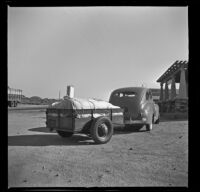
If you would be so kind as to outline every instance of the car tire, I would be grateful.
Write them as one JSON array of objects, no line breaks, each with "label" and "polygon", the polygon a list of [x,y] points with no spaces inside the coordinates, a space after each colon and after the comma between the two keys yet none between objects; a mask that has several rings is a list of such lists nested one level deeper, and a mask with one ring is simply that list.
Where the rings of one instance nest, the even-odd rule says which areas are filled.
[{"label": "car tire", "polygon": [[70,137],[74,134],[71,132],[59,131],[57,130],[58,135],[62,137]]},{"label": "car tire", "polygon": [[153,128],[153,118],[155,117],[152,117],[151,120],[151,122],[147,124],[146,125],[146,129],[147,131],[151,131]]},{"label": "car tire", "polygon": [[158,118],[155,122],[155,124],[159,124],[160,120],[160,117],[158,117]]},{"label": "car tire", "polygon": [[95,142],[95,143],[99,144],[103,144],[109,142],[113,134],[113,126],[111,120],[106,117],[97,117],[99,118],[95,118],[92,123],[90,130],[90,134],[92,138]]}]

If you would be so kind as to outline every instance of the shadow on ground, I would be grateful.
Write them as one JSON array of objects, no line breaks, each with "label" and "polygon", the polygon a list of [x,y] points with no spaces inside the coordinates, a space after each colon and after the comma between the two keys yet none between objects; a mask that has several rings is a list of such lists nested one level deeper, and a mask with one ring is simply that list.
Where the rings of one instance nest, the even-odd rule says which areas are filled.
[{"label": "shadow on ground", "polygon": [[[125,130],[124,127],[117,126],[119,127],[115,127],[114,130],[114,135],[117,134],[127,134],[135,132],[136,133],[140,132],[144,132],[145,130],[143,127],[142,129],[138,131],[130,128]],[[38,127],[36,128],[32,128],[27,130],[35,132],[50,133],[56,133],[56,132],[55,130],[51,132],[50,130],[49,132],[49,129],[45,127]]]},{"label": "shadow on ground", "polygon": [[36,132],[51,133],[56,133],[56,131],[51,132],[50,130],[49,132],[49,129],[45,127],[38,127],[36,128],[31,128],[27,130],[31,131]]},{"label": "shadow on ground", "polygon": [[162,118],[161,116],[160,122],[166,122],[179,121],[188,121],[188,119],[187,118],[181,119],[173,118],[175,119]]},{"label": "shadow on ground", "polygon": [[160,116],[160,122],[176,121],[187,121],[188,119],[188,114],[189,113],[185,112],[180,113],[182,112],[177,112],[173,113],[161,113]]},{"label": "shadow on ground", "polygon": [[57,146],[63,145],[67,146],[76,145],[81,145],[96,144],[90,138],[84,135],[74,135],[70,138],[62,138],[56,134],[43,134],[41,135],[26,135],[12,136],[8,136],[8,146],[52,146],[50,145],[54,146],[59,145]]},{"label": "shadow on ground", "polygon": [[[63,145],[67,146],[76,145],[96,145],[92,139],[88,136],[84,134],[74,134],[72,137],[68,138],[63,138],[57,135],[57,134],[55,131],[51,132],[45,127],[36,127],[38,128],[33,128],[29,129],[29,131],[46,133],[48,134],[24,135],[20,135],[12,136],[8,136],[8,146],[49,146],[53,145],[54,146],[59,145],[57,146]],[[114,131],[114,135],[123,134],[138,133],[146,131],[147,130],[138,130],[140,131],[132,130],[124,130],[123,127],[116,127]]]}]

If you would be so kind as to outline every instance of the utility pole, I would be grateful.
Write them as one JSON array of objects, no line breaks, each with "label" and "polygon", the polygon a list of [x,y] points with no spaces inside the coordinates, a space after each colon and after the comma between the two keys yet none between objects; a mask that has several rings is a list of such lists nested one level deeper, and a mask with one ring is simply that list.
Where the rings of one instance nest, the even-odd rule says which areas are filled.
[{"label": "utility pole", "polygon": [[59,102],[60,100],[60,89],[59,91]]}]

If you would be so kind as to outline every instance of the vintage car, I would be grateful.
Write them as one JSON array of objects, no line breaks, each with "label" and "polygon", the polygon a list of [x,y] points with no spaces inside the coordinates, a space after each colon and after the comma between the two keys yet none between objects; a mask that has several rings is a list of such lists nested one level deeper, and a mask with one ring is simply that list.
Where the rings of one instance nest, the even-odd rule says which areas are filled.
[{"label": "vintage car", "polygon": [[154,103],[152,96],[151,90],[147,88],[143,87],[128,87],[126,88],[122,88],[114,90],[111,94],[109,101],[112,104],[120,107],[124,109],[124,123],[126,127],[130,127],[130,126],[136,129],[140,129],[145,125],[147,130],[149,131],[151,130],[154,123],[157,124],[159,123],[159,116],[160,118],[159,111],[159,107],[158,105]]}]

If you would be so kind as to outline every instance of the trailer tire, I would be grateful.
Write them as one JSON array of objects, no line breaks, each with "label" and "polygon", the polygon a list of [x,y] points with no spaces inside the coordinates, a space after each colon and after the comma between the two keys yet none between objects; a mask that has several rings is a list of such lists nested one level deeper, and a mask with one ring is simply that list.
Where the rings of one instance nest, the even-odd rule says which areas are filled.
[{"label": "trailer tire", "polygon": [[90,134],[92,138],[95,142],[95,143],[99,144],[103,144],[109,142],[113,134],[113,126],[111,120],[106,117],[97,117],[99,118],[95,118],[92,123],[90,130]]},{"label": "trailer tire", "polygon": [[62,137],[70,137],[74,134],[72,132],[68,132],[62,131],[57,130],[58,135]]}]

